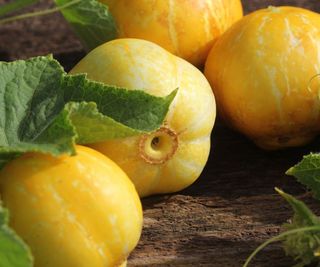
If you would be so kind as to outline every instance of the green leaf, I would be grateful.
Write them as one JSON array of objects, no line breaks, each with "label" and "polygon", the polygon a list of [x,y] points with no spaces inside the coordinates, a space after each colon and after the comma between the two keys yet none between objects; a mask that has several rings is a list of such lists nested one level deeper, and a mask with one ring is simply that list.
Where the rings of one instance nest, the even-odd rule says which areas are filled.
[{"label": "green leaf", "polygon": [[310,231],[305,231],[297,232],[291,235],[287,235],[283,242],[283,244],[286,254],[290,256],[294,259],[299,262],[296,266],[305,266],[319,259],[317,255],[320,248],[320,225],[320,220],[303,202],[284,192],[278,189],[276,189],[279,194],[290,204],[294,212],[294,215],[291,223],[284,224],[284,227],[287,231],[298,230],[301,228],[317,226],[319,229],[318,230]]},{"label": "green leaf", "polygon": [[312,153],[308,155],[303,157],[303,160],[293,167],[289,169],[286,173],[287,175],[291,175],[295,177],[298,181],[304,185],[313,192],[314,196],[319,200],[320,200],[320,154],[316,154]]},{"label": "green leaf", "polygon": [[77,143],[91,143],[103,140],[130,136],[152,131],[160,127],[178,90],[176,89],[169,95],[165,97],[160,97],[152,96],[140,90],[128,90],[124,88],[119,88],[88,80],[85,75],[76,75],[72,76],[66,76],[64,81],[65,101],[67,103],[71,101],[79,103],[84,100],[91,103],[67,106],[71,113],[71,119],[76,128],[79,137]]},{"label": "green leaf", "polygon": [[7,267],[33,267],[33,260],[31,252],[27,245],[23,242],[21,238],[17,235],[15,233],[8,225],[8,220],[9,215],[7,210],[0,205],[0,266]]},{"label": "green leaf", "polygon": [[140,134],[141,131],[131,128],[120,123],[111,118],[100,113],[95,102],[82,102],[78,103],[74,102],[67,103],[66,109],[70,112],[70,117],[72,121],[76,128],[78,135],[78,139],[75,141],[79,144],[87,144],[97,142],[104,140],[125,137]]},{"label": "green leaf", "polygon": [[[69,23],[71,25],[75,32],[82,41],[86,48],[90,50],[104,43],[117,37],[117,31],[115,22],[107,6],[95,0],[80,0],[79,3],[70,6],[61,10],[64,17]],[[56,6],[61,7],[72,0],[55,0]]]},{"label": "green leaf", "polygon": [[[0,169],[9,161],[25,152],[36,152],[49,153],[56,156],[65,153],[71,155],[75,153],[74,146],[76,137],[80,143],[102,141],[112,138],[128,136],[154,130],[160,127],[172,101],[177,91],[176,89],[168,96],[163,98],[152,96],[140,91],[122,89],[87,80],[85,75],[70,76],[65,73],[59,63],[48,56],[16,61],[11,63],[0,62]],[[20,238],[8,227],[8,213],[2,208],[0,202],[0,266],[11,267],[29,267],[33,265],[30,251]]]},{"label": "green leaf", "polygon": [[271,243],[281,241],[283,242],[284,249],[287,255],[292,257],[294,260],[299,261],[294,267],[303,267],[319,259],[320,253],[320,220],[303,202],[299,200],[277,188],[275,189],[291,206],[294,211],[294,216],[292,222],[285,225],[283,227],[285,231],[267,240],[257,247],[249,256],[244,263],[242,267],[248,267],[250,263],[257,254]]},{"label": "green leaf", "polygon": [[291,206],[294,212],[294,216],[293,223],[300,226],[309,226],[316,225],[320,224],[320,219],[301,201],[297,199],[291,195],[284,192],[277,188],[276,189],[276,190]]},{"label": "green leaf", "polygon": [[124,137],[156,130],[160,127],[168,111],[170,105],[177,91],[176,89],[169,96],[161,98],[149,95],[141,91],[114,87],[88,80],[84,75],[67,75],[58,62],[50,57],[37,57],[26,61],[21,60],[10,63],[0,62],[0,168],[8,161],[23,153],[32,151],[36,152],[49,153],[53,155],[67,154],[71,155],[75,153],[74,149],[75,139],[79,143],[89,143],[102,141],[112,138]]},{"label": "green leaf", "polygon": [[[75,134],[73,127],[68,121],[65,114],[60,114],[64,108],[64,93],[62,85],[62,79],[64,72],[59,63],[50,57],[38,57],[25,61],[21,60],[10,63],[0,62],[0,167],[9,160],[22,153],[31,151],[35,151],[57,155],[64,153],[73,154],[74,150],[73,146],[74,142]],[[52,134],[53,129],[56,129],[60,125],[59,130]]]},{"label": "green leaf", "polygon": [[6,4],[2,4],[0,7],[0,16],[3,16],[9,14],[9,13],[14,12],[31,5],[35,3],[41,1],[39,0],[14,0]]},{"label": "green leaf", "polygon": [[40,144],[45,145],[47,149],[50,149],[52,155],[59,155],[64,153],[60,151],[64,151],[69,154],[75,154],[74,147],[74,141],[77,137],[77,133],[73,124],[71,120],[69,111],[64,108],[56,117],[52,123],[40,134],[34,142],[38,145]]}]

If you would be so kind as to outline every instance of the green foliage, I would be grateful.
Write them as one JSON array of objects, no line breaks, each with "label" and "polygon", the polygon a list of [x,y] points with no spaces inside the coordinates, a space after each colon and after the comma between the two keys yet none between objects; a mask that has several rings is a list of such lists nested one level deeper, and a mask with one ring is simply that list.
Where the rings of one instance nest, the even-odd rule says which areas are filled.
[{"label": "green foliage", "polygon": [[8,226],[8,222],[9,216],[8,211],[0,205],[0,266],[7,267],[33,267],[33,258],[30,250],[16,233]]},{"label": "green foliage", "polygon": [[[320,241],[320,230],[315,232],[301,233],[287,238],[284,243],[284,247],[287,254],[301,261],[297,266],[304,266],[316,260],[319,261]],[[320,201],[320,154],[312,153],[303,157],[302,161],[289,169],[286,174],[294,176],[297,180],[299,182],[307,187],[313,194],[316,199]],[[311,210],[307,208],[303,202],[295,200],[289,197],[285,197],[294,209],[295,213],[291,224],[284,225],[285,228],[289,230],[301,227],[307,225],[320,225],[318,217],[313,214]],[[300,212],[298,211],[298,207],[300,207]]]},{"label": "green foliage", "polygon": [[[288,201],[294,211],[294,215],[290,223],[287,223],[283,225],[285,232],[272,239],[272,242],[281,240],[285,251],[287,255],[292,257],[297,262],[296,267],[302,267],[314,262],[319,262],[320,250],[320,219],[308,208],[306,204],[290,195],[285,193],[277,188],[278,193]],[[304,156],[302,161],[289,169],[285,174],[294,176],[297,180],[299,182],[307,187],[311,191],[316,199],[320,201],[320,154],[311,153],[311,154]],[[252,258],[260,249],[260,248],[249,257],[247,262],[249,262]],[[265,244],[269,244],[270,240],[265,243]],[[263,245],[260,247],[264,247],[264,243]]]},{"label": "green foliage", "polygon": [[304,185],[313,192],[314,195],[316,199],[320,200],[320,154],[316,154],[312,153],[308,155],[303,157],[303,160],[291,168],[286,172],[286,174],[294,176],[298,181]]},{"label": "green foliage", "polygon": [[124,88],[120,88],[88,80],[85,75],[81,74],[72,76],[68,75],[64,76],[63,89],[64,87],[64,99],[65,103],[74,102],[78,103],[66,106],[71,113],[71,119],[77,131],[79,137],[76,143],[91,143],[103,140],[124,137],[152,131],[156,129],[161,125],[176,94],[178,90],[174,90],[166,97],[160,97],[152,96],[140,90],[129,90]]},{"label": "green foliage", "polygon": [[[25,152],[36,152],[49,153],[55,156],[62,154],[75,154],[74,143],[86,143],[102,141],[112,138],[124,137],[156,130],[160,127],[168,111],[170,104],[174,98],[177,90],[173,91],[169,96],[161,98],[149,95],[141,91],[114,87],[88,80],[85,75],[67,75],[57,61],[49,57],[38,57],[27,60],[20,60],[10,63],[0,62],[0,169],[9,161]],[[32,267],[32,257],[29,249],[23,242],[8,226],[8,213],[0,206],[0,266],[11,267]]]},{"label": "green foliage", "polygon": [[[66,115],[60,114],[64,108],[63,89],[61,85],[64,72],[58,62],[49,57],[37,57],[26,61],[21,60],[10,63],[0,62],[0,168],[6,161],[22,153],[30,151],[36,151],[58,155],[63,153],[74,154],[74,142],[75,132]],[[59,130],[52,131],[59,126]]]},{"label": "green foliage", "polygon": [[[81,0],[76,4],[62,9],[61,12],[65,18],[71,25],[75,32],[86,47],[90,50],[104,43],[117,37],[117,32],[116,25],[112,16],[109,11],[107,6],[95,0]],[[72,1],[70,0],[55,0],[56,6],[61,7]]]},{"label": "green foliage", "polygon": [[296,232],[295,234],[289,235],[283,240],[283,244],[286,254],[290,256],[298,262],[297,266],[305,266],[317,260],[316,252],[320,249],[320,220],[306,205],[306,204],[290,195],[280,190],[277,190],[280,195],[290,204],[294,212],[294,215],[291,223],[284,224],[284,229],[288,231],[313,226],[319,227],[319,229],[314,231],[306,231]]},{"label": "green foliage", "polygon": [[175,89],[169,96],[161,98],[149,95],[141,91],[123,89],[88,80],[84,75],[67,75],[58,62],[50,57],[37,57],[26,61],[21,60],[10,63],[0,62],[0,167],[9,160],[25,152],[37,151],[54,155],[67,154],[74,154],[75,139],[79,143],[88,143],[102,141],[112,138],[124,137],[156,130],[161,126],[171,103],[176,93]]},{"label": "green foliage", "polygon": [[276,190],[291,206],[294,212],[293,220],[289,223],[283,225],[284,231],[277,236],[273,237],[266,241],[254,250],[244,263],[243,267],[247,267],[257,253],[270,244],[274,242],[282,241],[284,249],[287,255],[292,257],[295,261],[299,261],[294,267],[303,267],[308,265],[313,262],[317,261],[319,256],[320,242],[320,220],[303,202],[284,192],[277,188]]},{"label": "green foliage", "polygon": [[[302,267],[314,262],[318,262],[320,267],[319,259],[320,253],[320,219],[308,208],[306,204],[290,195],[285,193],[282,191],[277,189],[278,193],[288,201],[294,211],[294,215],[290,223],[287,223],[283,225],[285,232],[274,238],[274,241],[279,241],[279,237],[283,237],[281,239],[285,251],[287,255],[292,257],[297,262],[296,267]],[[311,153],[311,154],[304,156],[301,162],[290,168],[286,173],[287,175],[291,175],[295,177],[297,181],[306,186],[313,194],[316,199],[320,201],[320,154]],[[269,244],[271,242],[265,242]]]}]

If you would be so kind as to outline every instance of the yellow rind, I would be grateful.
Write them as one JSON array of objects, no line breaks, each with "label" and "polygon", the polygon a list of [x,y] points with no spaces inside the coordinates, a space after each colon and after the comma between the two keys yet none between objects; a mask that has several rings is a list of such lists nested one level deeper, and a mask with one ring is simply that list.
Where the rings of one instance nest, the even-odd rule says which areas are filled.
[{"label": "yellow rind", "polygon": [[245,134],[261,147],[267,149],[276,149],[306,144],[320,132],[320,103],[319,98],[320,78],[311,79],[320,72],[320,15],[304,9],[293,7],[270,7],[249,14],[226,31],[214,45],[206,61],[205,73],[215,93],[219,113],[230,126]]},{"label": "yellow rind", "polygon": [[184,60],[174,56],[155,44],[147,41],[135,39],[119,39],[107,43],[97,48],[91,52],[75,66],[71,73],[87,73],[89,78],[101,82],[131,89],[139,89],[151,94],[164,97],[178,87],[178,92],[172,104],[165,120],[165,126],[171,129],[177,134],[179,145],[174,155],[167,161],[160,165],[150,164],[140,156],[139,151],[140,136],[108,141],[89,145],[93,148],[107,155],[123,169],[134,183],[140,196],[145,196],[158,193],[165,193],[178,191],[193,183],[200,175],[208,158],[210,150],[210,136],[215,120],[215,100],[210,86],[203,74],[196,68]]},{"label": "yellow rind", "polygon": [[146,0],[132,0],[128,1],[124,0],[99,0],[103,3],[108,5],[116,23],[119,33],[119,38],[137,38],[151,41],[159,45],[174,54],[185,59],[195,65],[199,66],[203,64],[211,46],[220,35],[235,22],[243,16],[242,6],[240,0],[209,0],[201,1],[179,0],[181,1],[169,0],[154,1]]},{"label": "yellow rind", "polygon": [[142,210],[139,198],[133,185],[124,172],[112,161],[100,153],[87,147],[77,146],[77,155],[73,157],[68,156],[54,157],[37,153],[28,153],[10,162],[0,173],[0,190],[3,203],[10,210],[10,225],[23,239],[30,247],[35,259],[35,267],[115,267],[125,260],[136,245],[140,237],[142,225]]}]

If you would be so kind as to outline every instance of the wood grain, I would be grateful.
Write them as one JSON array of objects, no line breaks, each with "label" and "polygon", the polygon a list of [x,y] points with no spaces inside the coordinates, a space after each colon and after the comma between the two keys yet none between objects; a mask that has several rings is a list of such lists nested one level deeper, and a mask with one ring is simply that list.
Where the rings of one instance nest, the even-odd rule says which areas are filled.
[{"label": "wood grain", "polygon": [[[286,203],[274,191],[275,186],[301,197],[318,211],[320,206],[305,195],[305,189],[291,178],[284,175],[286,170],[301,159],[304,154],[319,151],[320,139],[305,147],[275,152],[266,152],[259,149],[241,135],[230,130],[217,120],[212,136],[212,151],[204,172],[194,185],[177,194],[150,197],[143,200],[144,214],[144,230],[139,244],[129,259],[128,266],[190,266],[239,267],[254,248],[266,239],[279,233],[281,224],[291,217],[292,212]],[[0,60],[11,60],[52,53],[68,70],[85,54],[80,43],[75,37],[67,24],[59,13],[49,16],[12,23],[0,27]],[[276,267],[293,266],[291,260],[285,256],[279,244],[273,244],[263,251],[250,266],[259,267]],[[320,0],[292,0],[282,1],[242,0],[246,13],[270,5],[291,5],[304,7],[316,11],[320,11]],[[45,0],[34,8],[39,9],[52,5],[50,0]],[[8,0],[0,0],[1,5]]]},{"label": "wood grain", "polygon": [[[139,245],[130,258],[130,266],[210,266],[217,267],[240,266],[253,249],[267,239],[279,233],[279,226],[292,216],[291,208],[273,191],[275,186],[300,197],[305,195],[304,188],[295,182],[293,178],[285,176],[284,172],[291,166],[300,160],[302,156],[310,151],[316,151],[319,146],[319,140],[307,147],[277,152],[263,152],[243,137],[233,132],[218,122],[212,135],[212,152],[204,172],[196,183],[181,193],[168,196],[160,196],[148,198],[143,200],[145,222],[142,238]],[[290,259],[286,258],[279,244],[273,244],[257,257],[252,266],[278,267],[283,266],[292,266]],[[305,201],[317,210],[318,206],[310,198],[304,197]]]}]

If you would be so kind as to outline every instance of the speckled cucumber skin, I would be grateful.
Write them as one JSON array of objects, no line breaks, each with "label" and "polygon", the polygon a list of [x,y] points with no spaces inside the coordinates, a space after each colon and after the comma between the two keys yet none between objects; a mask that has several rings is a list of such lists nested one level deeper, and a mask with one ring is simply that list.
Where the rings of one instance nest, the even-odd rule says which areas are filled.
[{"label": "speckled cucumber skin", "polygon": [[314,76],[320,74],[320,15],[316,13],[300,8],[292,7],[270,7],[249,14],[226,31],[215,44],[210,52],[205,65],[205,74],[213,89],[217,102],[218,111],[227,123],[250,138],[259,146],[266,149],[278,149],[306,144],[320,132],[320,104],[319,97],[320,79]]},{"label": "speckled cucumber skin", "polygon": [[[93,148],[105,154],[117,163],[128,175],[135,185],[140,196],[142,197],[154,194],[175,192],[183,189],[192,184],[200,175],[207,161],[210,150],[210,136],[214,125],[216,112],[214,95],[208,82],[202,73],[195,67],[186,61],[173,55],[154,43],[144,40],[123,38],[106,43],[93,50],[85,57],[71,70],[71,74],[80,73],[87,73],[88,78],[104,83],[132,89],[138,89],[150,94],[158,96],[165,96],[171,93],[174,89],[178,88],[178,92],[165,119],[164,125],[160,131],[153,133],[149,136],[136,136],[128,138],[118,139],[89,145]],[[157,138],[159,143],[154,149],[152,142]]]},{"label": "speckled cucumber skin", "polygon": [[129,0],[99,0],[103,3],[108,5],[112,14],[115,19],[119,33],[118,38],[137,38],[151,41],[161,46],[170,52],[180,57],[185,59],[195,65],[199,66],[203,65],[207,55],[213,43],[222,33],[243,16],[242,4],[240,0]]},{"label": "speckled cucumber skin", "polygon": [[136,245],[140,237],[142,225],[142,209],[138,195],[132,183],[121,169],[113,162],[105,156],[93,149],[77,145],[77,155],[72,157],[68,156],[55,157],[38,153],[28,153],[8,163],[0,173],[0,190],[3,203],[10,210],[10,225],[23,239],[30,247],[35,259],[35,267],[117,267],[121,265]]}]

